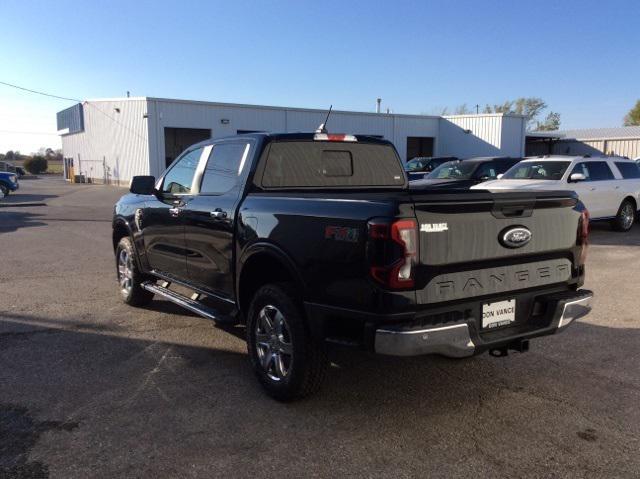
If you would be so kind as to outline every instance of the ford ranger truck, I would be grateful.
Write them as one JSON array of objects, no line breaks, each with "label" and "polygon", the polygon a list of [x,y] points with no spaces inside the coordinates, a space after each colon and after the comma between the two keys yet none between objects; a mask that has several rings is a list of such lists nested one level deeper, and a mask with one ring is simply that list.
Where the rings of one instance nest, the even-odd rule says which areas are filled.
[{"label": "ford ranger truck", "polygon": [[126,304],[143,307],[156,295],[223,325],[245,323],[249,358],[258,379],[270,395],[280,400],[293,400],[317,391],[327,370],[327,347],[332,344],[360,348],[386,355],[404,356],[434,354],[462,358],[486,352],[503,357],[509,350],[526,351],[532,338],[555,334],[591,310],[592,292],[583,289],[589,215],[574,193],[546,191],[497,192],[460,190],[442,191],[410,187],[399,157],[391,142],[371,137],[322,133],[250,134],[193,144],[173,162],[159,179],[147,175],[133,178],[130,189],[115,205],[113,236],[119,291]]}]

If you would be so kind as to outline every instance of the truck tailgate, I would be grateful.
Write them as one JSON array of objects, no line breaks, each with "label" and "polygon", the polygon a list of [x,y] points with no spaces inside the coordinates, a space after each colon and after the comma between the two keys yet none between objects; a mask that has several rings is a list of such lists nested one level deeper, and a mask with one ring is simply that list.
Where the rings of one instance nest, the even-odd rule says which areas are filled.
[{"label": "truck tailgate", "polygon": [[[411,191],[419,230],[419,256],[416,270],[417,304],[434,303],[538,287],[565,282],[572,278],[576,243],[576,237],[581,214],[578,209],[576,196],[569,192],[511,192],[499,193],[459,191],[448,194]],[[504,236],[517,228],[522,228],[520,234]],[[516,238],[522,241],[517,245],[507,240]]]}]

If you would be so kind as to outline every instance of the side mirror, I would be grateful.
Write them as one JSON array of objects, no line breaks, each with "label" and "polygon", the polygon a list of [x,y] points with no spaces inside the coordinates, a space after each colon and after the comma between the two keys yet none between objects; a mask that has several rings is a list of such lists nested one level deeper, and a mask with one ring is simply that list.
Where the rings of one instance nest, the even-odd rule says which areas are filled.
[{"label": "side mirror", "polygon": [[576,182],[585,181],[586,179],[585,175],[581,173],[574,173],[570,175],[569,181],[572,182]]},{"label": "side mirror", "polygon": [[503,176],[503,174],[498,174],[496,178],[497,179],[501,179]]},{"label": "side mirror", "polygon": [[129,191],[134,194],[149,195],[153,194],[155,189],[155,176],[134,176],[131,181]]}]

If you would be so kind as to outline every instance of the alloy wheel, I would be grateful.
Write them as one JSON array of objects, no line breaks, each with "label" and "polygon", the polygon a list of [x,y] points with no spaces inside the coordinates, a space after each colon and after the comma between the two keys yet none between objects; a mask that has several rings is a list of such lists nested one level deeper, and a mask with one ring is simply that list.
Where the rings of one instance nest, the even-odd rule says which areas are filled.
[{"label": "alloy wheel", "polygon": [[631,228],[634,220],[634,212],[633,207],[630,203],[626,203],[621,212],[622,216],[622,225],[625,230]]},{"label": "alloy wheel", "polygon": [[118,281],[123,295],[127,296],[130,292],[132,288],[133,282],[133,270],[131,261],[131,257],[127,250],[121,249],[118,258]]},{"label": "alloy wheel", "polygon": [[255,336],[256,348],[260,365],[269,378],[274,381],[281,381],[287,377],[291,369],[293,358],[293,351],[291,340],[290,331],[286,319],[279,309],[272,305],[266,305],[260,310],[255,328]]}]

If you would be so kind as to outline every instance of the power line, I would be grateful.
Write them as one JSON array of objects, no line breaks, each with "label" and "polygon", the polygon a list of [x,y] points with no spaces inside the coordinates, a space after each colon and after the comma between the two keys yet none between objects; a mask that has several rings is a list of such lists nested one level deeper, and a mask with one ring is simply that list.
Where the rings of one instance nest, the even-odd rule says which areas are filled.
[{"label": "power line", "polygon": [[75,98],[65,97],[41,91],[35,90],[10,83],[2,81],[0,81],[0,84],[31,93],[49,97],[69,101],[80,103],[90,106],[125,129],[129,131],[147,143],[147,139],[136,131],[116,119],[88,101],[82,102],[84,101]]},{"label": "power line", "polygon": [[0,133],[17,134],[26,134],[41,135],[45,135],[58,136],[58,132],[46,132],[28,131],[6,130],[0,130]]},{"label": "power line", "polygon": [[48,93],[27,88],[6,82],[0,80],[0,84],[14,88],[32,93],[41,95],[58,99],[72,101],[81,103],[81,100],[76,99],[72,98],[64,97]]}]

